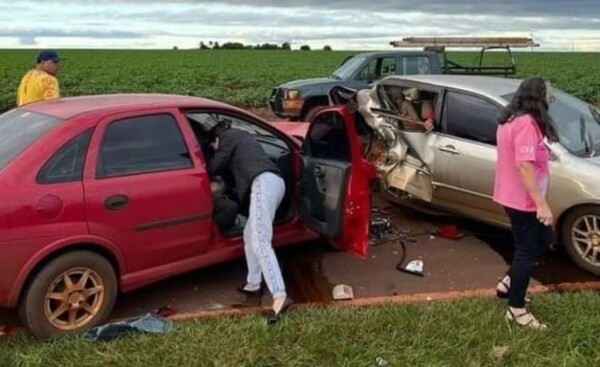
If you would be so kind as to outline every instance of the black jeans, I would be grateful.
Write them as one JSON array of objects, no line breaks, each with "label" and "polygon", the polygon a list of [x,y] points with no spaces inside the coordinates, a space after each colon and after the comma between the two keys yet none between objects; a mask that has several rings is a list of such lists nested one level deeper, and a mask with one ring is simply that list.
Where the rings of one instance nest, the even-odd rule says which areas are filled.
[{"label": "black jeans", "polygon": [[509,306],[516,308],[523,308],[525,305],[525,297],[532,273],[536,258],[546,252],[550,247],[552,240],[552,231],[551,227],[545,226],[537,219],[536,212],[525,212],[506,207],[504,208],[510,219],[515,245],[515,249],[512,264],[507,273],[510,277],[509,302]]}]

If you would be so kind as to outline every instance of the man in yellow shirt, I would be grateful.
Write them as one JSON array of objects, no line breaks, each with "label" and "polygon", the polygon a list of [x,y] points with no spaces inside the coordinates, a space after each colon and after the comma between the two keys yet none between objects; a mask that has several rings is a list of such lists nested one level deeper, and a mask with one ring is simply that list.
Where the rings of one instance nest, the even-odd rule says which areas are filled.
[{"label": "man in yellow shirt", "polygon": [[62,60],[56,51],[52,50],[44,50],[39,53],[37,59],[37,67],[27,72],[21,81],[17,94],[17,105],[21,106],[29,103],[56,98],[60,97],[59,85],[55,75],[59,69],[59,62]]}]

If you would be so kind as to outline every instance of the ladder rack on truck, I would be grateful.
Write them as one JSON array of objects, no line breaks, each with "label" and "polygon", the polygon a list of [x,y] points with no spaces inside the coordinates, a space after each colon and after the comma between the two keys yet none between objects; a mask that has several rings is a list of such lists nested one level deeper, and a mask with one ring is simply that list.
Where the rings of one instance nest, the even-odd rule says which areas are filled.
[{"label": "ladder rack on truck", "polygon": [[[399,41],[391,41],[390,44],[394,47],[423,47],[424,51],[433,51],[442,54],[442,61],[445,74],[450,74],[502,75],[507,76],[516,74],[516,67],[512,53],[510,48],[518,48],[537,47],[540,45],[529,38],[501,37],[406,37]],[[476,65],[462,65],[456,62],[449,60],[446,51],[447,47],[462,48],[481,48]],[[507,65],[483,65],[484,52],[493,49],[504,49],[508,52],[509,61]]]}]

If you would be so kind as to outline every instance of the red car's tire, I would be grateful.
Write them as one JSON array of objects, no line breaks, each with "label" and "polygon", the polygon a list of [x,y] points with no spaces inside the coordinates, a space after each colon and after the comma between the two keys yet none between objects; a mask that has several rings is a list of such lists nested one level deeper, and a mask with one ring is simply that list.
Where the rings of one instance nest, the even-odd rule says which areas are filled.
[{"label": "red car's tire", "polygon": [[48,338],[85,330],[94,326],[103,321],[109,316],[113,309],[118,291],[117,276],[114,269],[108,260],[99,254],[89,251],[74,251],[63,255],[51,261],[38,272],[24,291],[19,306],[19,315],[23,324],[36,336],[42,338]]}]

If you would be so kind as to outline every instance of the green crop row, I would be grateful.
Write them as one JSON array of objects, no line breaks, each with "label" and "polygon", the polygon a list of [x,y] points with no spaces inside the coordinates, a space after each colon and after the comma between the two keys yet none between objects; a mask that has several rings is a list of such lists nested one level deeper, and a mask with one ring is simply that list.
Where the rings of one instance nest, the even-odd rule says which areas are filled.
[{"label": "green crop row", "polygon": [[[209,50],[61,50],[61,54],[66,58],[59,76],[62,96],[131,92],[144,92],[190,94],[214,99],[245,107],[265,107],[273,86],[296,79],[328,76],[350,52],[295,51]],[[600,106],[600,53],[568,53],[514,52],[518,72],[516,77],[526,77],[532,75],[541,75],[551,80],[554,86]],[[7,110],[14,106],[16,90],[22,75],[34,65],[36,50],[8,50],[0,50],[0,109]],[[452,58],[469,63],[474,62],[476,55],[472,53],[453,53]],[[502,54],[492,53],[488,62],[498,62]]]}]

